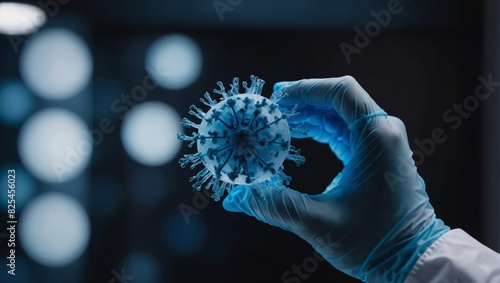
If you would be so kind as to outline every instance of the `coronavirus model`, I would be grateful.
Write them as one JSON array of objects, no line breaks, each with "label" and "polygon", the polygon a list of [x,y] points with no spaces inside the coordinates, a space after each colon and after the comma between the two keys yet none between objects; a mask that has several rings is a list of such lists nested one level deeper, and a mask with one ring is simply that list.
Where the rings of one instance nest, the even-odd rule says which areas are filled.
[{"label": "coronavirus model", "polygon": [[199,101],[211,108],[206,112],[192,104],[188,113],[202,121],[198,124],[184,118],[181,123],[184,127],[197,129],[189,136],[179,133],[178,139],[189,142],[189,147],[197,144],[197,153],[186,154],[179,161],[183,168],[190,164],[191,170],[201,164],[205,167],[190,179],[195,189],[200,190],[204,185],[206,189],[212,189],[214,193],[212,197],[219,201],[225,190],[229,192],[235,185],[255,185],[256,188],[261,189],[283,183],[288,185],[291,178],[283,173],[283,163],[285,159],[292,160],[298,166],[304,162],[305,158],[300,155],[300,150],[294,148],[290,143],[292,130],[288,124],[287,119],[295,114],[295,110],[281,111],[276,103],[286,95],[280,92],[274,92],[270,99],[261,96],[264,81],[252,75],[250,87],[246,82],[241,83],[244,89],[243,93],[239,92],[239,79],[234,77],[230,90],[226,91],[221,81],[217,83],[220,89],[214,89],[214,93],[221,95],[220,101],[214,100],[208,92]]}]

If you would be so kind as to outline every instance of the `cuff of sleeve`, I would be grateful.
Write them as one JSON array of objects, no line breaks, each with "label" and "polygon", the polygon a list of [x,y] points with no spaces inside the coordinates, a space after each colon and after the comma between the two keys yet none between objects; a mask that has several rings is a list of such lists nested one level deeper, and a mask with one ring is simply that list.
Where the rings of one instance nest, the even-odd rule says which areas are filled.
[{"label": "cuff of sleeve", "polygon": [[458,282],[500,282],[500,255],[482,244],[469,235],[461,229],[453,229],[446,233],[433,243],[416,262],[406,279],[404,283]]}]

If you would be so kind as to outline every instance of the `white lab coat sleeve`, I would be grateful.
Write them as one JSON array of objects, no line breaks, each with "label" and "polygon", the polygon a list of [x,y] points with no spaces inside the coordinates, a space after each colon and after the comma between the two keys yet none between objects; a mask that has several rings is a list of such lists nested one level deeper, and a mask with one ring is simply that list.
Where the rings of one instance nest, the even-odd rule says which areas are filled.
[{"label": "white lab coat sleeve", "polygon": [[467,283],[471,282],[478,283],[486,282],[496,283],[500,283],[500,255],[482,244],[469,235],[461,229],[454,229],[447,232],[428,248],[418,260],[407,277],[404,283]]}]

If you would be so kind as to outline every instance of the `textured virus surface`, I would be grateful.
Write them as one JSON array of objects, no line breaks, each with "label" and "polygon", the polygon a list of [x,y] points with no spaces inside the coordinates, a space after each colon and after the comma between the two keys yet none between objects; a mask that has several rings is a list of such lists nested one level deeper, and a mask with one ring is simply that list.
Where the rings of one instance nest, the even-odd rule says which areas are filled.
[{"label": "textured virus surface", "polygon": [[290,144],[291,136],[291,130],[287,122],[287,118],[295,114],[294,111],[288,112],[282,112],[275,103],[285,96],[281,93],[274,93],[271,99],[261,96],[264,81],[252,75],[250,88],[246,82],[242,82],[244,93],[239,93],[239,79],[234,77],[230,90],[226,91],[221,81],[217,83],[220,89],[214,89],[214,93],[221,95],[219,102],[213,99],[208,92],[199,101],[211,108],[206,112],[192,104],[188,113],[202,121],[198,124],[184,118],[181,123],[184,127],[198,129],[189,136],[184,134],[178,134],[178,139],[189,142],[189,147],[197,144],[197,153],[187,154],[179,160],[182,167],[189,165],[192,170],[201,163],[205,167],[197,174],[190,179],[195,189],[200,190],[203,186],[214,191],[213,198],[218,201],[225,191],[229,191],[236,185],[251,185],[258,184],[264,186],[280,183],[288,184],[291,178],[283,174],[283,163],[285,159],[294,161],[298,166],[306,160],[300,154],[300,150],[296,149]]}]

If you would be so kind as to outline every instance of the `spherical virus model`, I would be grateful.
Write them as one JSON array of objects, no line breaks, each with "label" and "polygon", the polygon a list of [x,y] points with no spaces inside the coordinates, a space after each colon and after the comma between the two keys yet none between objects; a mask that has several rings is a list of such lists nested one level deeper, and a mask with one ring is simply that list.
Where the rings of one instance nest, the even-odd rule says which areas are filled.
[{"label": "spherical virus model", "polygon": [[243,82],[244,93],[239,93],[239,79],[234,77],[230,90],[226,92],[222,81],[217,83],[220,89],[214,89],[214,93],[222,96],[219,102],[213,99],[207,91],[200,101],[211,108],[206,113],[192,104],[189,113],[202,121],[199,125],[185,118],[180,122],[184,127],[198,129],[189,136],[178,133],[178,139],[188,141],[191,148],[196,142],[198,152],[193,154],[186,154],[179,161],[183,168],[190,164],[191,170],[201,163],[206,167],[190,179],[195,189],[200,190],[204,183],[206,188],[214,191],[213,198],[218,201],[225,191],[229,191],[236,185],[252,185],[267,186],[279,183],[289,184],[291,178],[283,173],[283,163],[285,159],[292,160],[298,166],[304,162],[305,158],[300,155],[300,150],[294,148],[290,143],[291,131],[286,119],[297,113],[293,110],[286,112],[281,112],[276,103],[286,95],[278,91],[273,94],[271,99],[261,96],[264,81],[252,75],[250,88],[247,83]]}]

